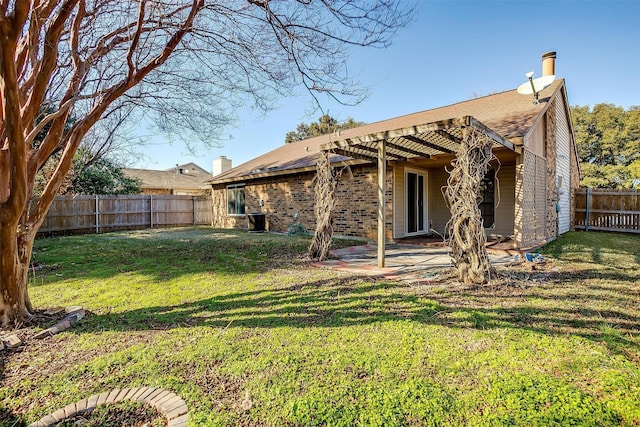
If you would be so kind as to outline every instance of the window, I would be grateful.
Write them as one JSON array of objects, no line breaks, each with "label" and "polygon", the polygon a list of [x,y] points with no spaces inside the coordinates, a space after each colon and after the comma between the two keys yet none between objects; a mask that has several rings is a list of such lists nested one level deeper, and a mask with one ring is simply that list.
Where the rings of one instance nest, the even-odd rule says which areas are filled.
[{"label": "window", "polygon": [[493,226],[495,222],[495,170],[489,170],[480,184],[479,195],[479,208],[484,228],[489,228]]},{"label": "window", "polygon": [[231,185],[227,187],[227,215],[245,215],[245,190],[244,185]]}]

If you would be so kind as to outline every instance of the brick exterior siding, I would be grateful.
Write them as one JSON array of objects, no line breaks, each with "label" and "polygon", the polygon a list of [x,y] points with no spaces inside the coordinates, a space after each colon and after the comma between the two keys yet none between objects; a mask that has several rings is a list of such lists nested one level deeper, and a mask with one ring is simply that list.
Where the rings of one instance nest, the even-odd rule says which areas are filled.
[{"label": "brick exterior siding", "polygon": [[[269,231],[287,232],[288,228],[294,221],[294,215],[298,213],[298,220],[311,234],[315,230],[316,222],[314,210],[314,182],[315,172],[311,172],[247,181],[245,185],[245,213],[261,212],[266,214],[266,226]],[[351,166],[351,172],[345,170],[337,188],[334,230],[335,235],[359,237],[375,240],[377,233],[377,169],[375,165]],[[221,228],[248,228],[248,222],[246,215],[234,216],[227,215],[226,194],[226,185],[213,186],[212,196],[213,204],[213,226]],[[392,177],[389,167],[386,176],[386,222],[387,238],[391,238],[392,208]],[[260,199],[265,204],[260,208]]]}]

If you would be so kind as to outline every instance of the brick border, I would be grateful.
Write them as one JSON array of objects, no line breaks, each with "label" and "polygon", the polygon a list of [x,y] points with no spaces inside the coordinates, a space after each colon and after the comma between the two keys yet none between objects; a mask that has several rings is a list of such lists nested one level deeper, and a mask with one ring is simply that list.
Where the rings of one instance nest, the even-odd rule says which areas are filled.
[{"label": "brick border", "polygon": [[36,334],[32,339],[42,339],[51,336],[68,329],[75,323],[84,318],[85,314],[83,307],[77,306],[72,306],[65,309],[67,316],[55,325],[44,330]]},{"label": "brick border", "polygon": [[[53,326],[39,332],[32,337],[32,339],[42,339],[51,336],[68,329],[74,324],[85,317],[85,310],[80,306],[72,306],[64,309],[58,307],[45,311],[45,314],[56,314],[64,310],[67,315],[60,321]],[[24,344],[22,340],[15,334],[0,337],[0,351],[13,349]]]},{"label": "brick border", "polygon": [[159,388],[149,387],[134,387],[136,388],[117,389],[92,396],[75,403],[70,404],[52,413],[29,425],[28,427],[50,427],[59,422],[83,411],[95,409],[98,405],[117,403],[126,400],[130,400],[147,404],[153,406],[164,415],[167,419],[169,427],[186,427],[188,418],[188,409],[183,399],[171,391]]}]

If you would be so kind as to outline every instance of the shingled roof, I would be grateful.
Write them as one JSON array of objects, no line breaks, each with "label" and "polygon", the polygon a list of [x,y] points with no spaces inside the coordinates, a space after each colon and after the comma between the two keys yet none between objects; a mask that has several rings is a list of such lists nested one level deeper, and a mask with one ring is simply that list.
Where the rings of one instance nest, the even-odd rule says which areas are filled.
[{"label": "shingled roof", "polygon": [[205,187],[205,182],[211,178],[211,174],[199,166],[193,163],[189,163],[184,165],[178,165],[175,167],[165,170],[140,169],[130,168],[124,168],[123,172],[126,176],[141,180],[141,189],[162,189],[185,190],[197,190]]},{"label": "shingled roof", "polygon": [[[342,131],[338,134],[328,134],[284,145],[253,159],[209,180],[208,184],[217,184],[314,170],[321,148],[337,140],[346,140],[397,129],[456,119],[469,116],[480,122],[495,133],[519,146],[527,134],[546,110],[550,99],[554,98],[556,93],[564,88],[564,79],[558,79],[540,93],[540,103],[534,104],[532,96],[524,96],[517,93],[515,89],[469,100],[438,108],[415,113]],[[333,161],[344,160],[345,156],[334,156]]]}]

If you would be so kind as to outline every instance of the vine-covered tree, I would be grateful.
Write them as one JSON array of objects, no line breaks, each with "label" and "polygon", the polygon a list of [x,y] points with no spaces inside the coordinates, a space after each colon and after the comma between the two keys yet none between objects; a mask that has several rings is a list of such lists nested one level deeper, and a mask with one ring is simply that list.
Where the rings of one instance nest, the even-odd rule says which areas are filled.
[{"label": "vine-covered tree", "polygon": [[312,122],[308,124],[303,122],[297,125],[296,130],[288,132],[285,137],[285,143],[289,143],[341,130],[353,128],[364,125],[364,122],[356,122],[353,118],[349,118],[345,121],[341,122],[327,114],[323,114],[316,122]]},{"label": "vine-covered tree", "polygon": [[[30,317],[32,308],[27,289],[27,276],[34,237],[73,162],[74,156],[84,137],[98,121],[123,111],[142,111],[163,129],[183,137],[184,141],[215,141],[223,127],[230,123],[238,107],[251,103],[260,108],[270,108],[277,97],[291,93],[298,87],[306,87],[312,94],[345,97],[345,102],[358,101],[364,92],[349,79],[345,64],[351,46],[386,46],[398,28],[404,25],[413,13],[402,0],[337,0],[333,1],[277,0],[167,0],[0,0],[0,321],[4,325]],[[55,153],[60,153],[54,170],[37,202],[31,206],[35,176]]]},{"label": "vine-covered tree", "polygon": [[603,188],[640,188],[640,106],[633,106],[627,109],[607,103],[596,104],[591,110],[588,106],[573,106],[571,109],[582,175],[581,185],[588,187]]}]

